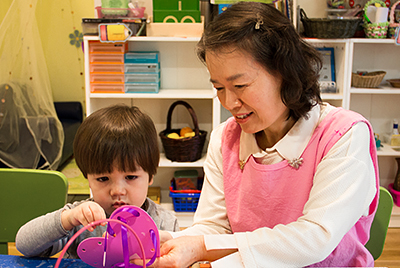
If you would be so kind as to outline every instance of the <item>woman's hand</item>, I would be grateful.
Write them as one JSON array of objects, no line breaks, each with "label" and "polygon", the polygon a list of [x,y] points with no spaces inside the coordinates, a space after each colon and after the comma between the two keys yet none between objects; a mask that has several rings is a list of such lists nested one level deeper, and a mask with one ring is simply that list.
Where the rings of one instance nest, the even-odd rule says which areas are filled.
[{"label": "woman's hand", "polygon": [[173,238],[171,234],[167,231],[165,231],[159,230],[159,232],[160,246],[161,246],[167,241]]},{"label": "woman's hand", "polygon": [[[61,219],[62,225],[65,230],[69,231],[76,226],[81,225],[85,226],[97,220],[106,219],[106,216],[104,210],[100,205],[95,202],[89,201],[90,202],[85,202],[78,206],[72,209],[68,209],[63,211],[61,215]],[[91,227],[87,229],[92,232],[96,227]],[[105,223],[100,224],[105,226]]]},{"label": "woman's hand", "polygon": [[[183,236],[177,238],[168,240],[163,243],[160,251],[161,255],[159,260],[157,263],[157,267],[177,268],[181,268],[187,267],[197,261],[201,260],[205,257],[206,253],[206,249],[204,243],[204,236]],[[161,237],[165,234],[160,234],[160,241],[167,237]],[[169,234],[168,234],[171,238],[173,237]]]}]

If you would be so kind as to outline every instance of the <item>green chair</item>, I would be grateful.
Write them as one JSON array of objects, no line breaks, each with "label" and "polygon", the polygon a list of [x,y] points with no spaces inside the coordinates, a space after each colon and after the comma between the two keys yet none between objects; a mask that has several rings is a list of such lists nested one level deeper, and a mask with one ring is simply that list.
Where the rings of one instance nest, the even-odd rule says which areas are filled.
[{"label": "green chair", "polygon": [[391,195],[387,189],[381,186],[380,187],[380,194],[378,207],[373,221],[371,226],[370,233],[370,238],[368,242],[367,242],[365,246],[370,252],[374,258],[374,260],[378,259],[381,256],[384,246],[387,232],[393,206],[393,200]]},{"label": "green chair", "polygon": [[39,216],[58,209],[64,206],[67,199],[68,181],[64,174],[57,171],[26,169],[16,169],[0,168],[0,254],[8,254],[8,242],[15,242],[15,237],[17,232],[21,226],[30,220]]}]

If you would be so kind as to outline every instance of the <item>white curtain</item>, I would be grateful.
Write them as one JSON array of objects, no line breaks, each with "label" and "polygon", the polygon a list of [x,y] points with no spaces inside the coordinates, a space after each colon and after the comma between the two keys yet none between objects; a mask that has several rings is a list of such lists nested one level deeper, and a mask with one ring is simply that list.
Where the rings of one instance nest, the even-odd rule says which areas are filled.
[{"label": "white curtain", "polygon": [[[56,114],[53,102],[52,91],[36,19],[36,12],[37,0],[14,0],[0,26],[0,161],[9,167],[18,168],[24,168],[57,169],[61,158],[64,138],[63,128]],[[42,159],[40,167],[38,166],[40,158]]]}]

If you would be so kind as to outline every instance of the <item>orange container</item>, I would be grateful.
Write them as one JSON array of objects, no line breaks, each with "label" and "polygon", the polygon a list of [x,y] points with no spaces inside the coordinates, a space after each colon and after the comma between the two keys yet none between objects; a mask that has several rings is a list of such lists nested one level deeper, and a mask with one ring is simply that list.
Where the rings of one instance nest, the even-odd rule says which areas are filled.
[{"label": "orange container", "polygon": [[94,93],[124,93],[124,83],[91,83],[91,92]]},{"label": "orange container", "polygon": [[93,63],[89,65],[89,69],[90,73],[105,73],[103,72],[110,73],[124,73],[124,68],[125,68],[124,64],[99,64]]}]

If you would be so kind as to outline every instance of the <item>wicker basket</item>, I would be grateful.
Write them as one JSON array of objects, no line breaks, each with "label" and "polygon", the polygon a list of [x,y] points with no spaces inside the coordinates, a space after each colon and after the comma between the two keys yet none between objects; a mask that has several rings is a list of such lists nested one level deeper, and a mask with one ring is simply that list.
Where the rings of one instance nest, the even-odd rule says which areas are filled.
[{"label": "wicker basket", "polygon": [[396,23],[394,17],[394,15],[396,7],[400,2],[400,1],[397,1],[396,3],[392,5],[390,12],[390,18],[388,30],[388,37],[391,38],[395,38],[395,36],[396,28],[400,26],[400,23]]},{"label": "wicker basket", "polygon": [[382,81],[387,72],[384,71],[378,71],[374,72],[370,72],[362,75],[356,73],[352,73],[352,85],[353,87],[364,88],[377,88]]},{"label": "wicker basket", "polygon": [[373,23],[371,23],[369,18],[367,16],[367,12],[368,6],[369,6],[375,3],[379,3],[382,7],[386,7],[386,5],[383,1],[377,0],[372,0],[365,4],[364,11],[364,28],[365,36],[368,38],[379,38],[379,39],[388,37],[387,36],[389,22]]},{"label": "wicker basket", "polygon": [[[187,102],[183,101],[176,101],[170,106],[167,117],[167,125],[166,129],[159,133],[163,146],[165,153],[166,158],[172,161],[183,162],[192,162],[196,161],[201,158],[202,153],[207,133],[208,132],[199,130],[197,118],[195,113],[193,109]],[[195,136],[180,139],[176,139],[168,138],[167,135],[174,132],[178,134],[180,129],[171,129],[171,119],[172,113],[174,109],[177,105],[182,105],[186,107],[190,114],[192,118],[194,127]]]},{"label": "wicker basket", "polygon": [[331,38],[350,38],[354,36],[356,30],[362,19],[356,17],[346,18],[331,19],[319,18],[313,18],[311,19],[307,17],[303,9],[300,9],[300,14],[304,29],[304,34],[306,37],[326,39]]},{"label": "wicker basket", "polygon": [[388,79],[387,81],[389,82],[391,86],[396,88],[400,88],[400,79]]}]

